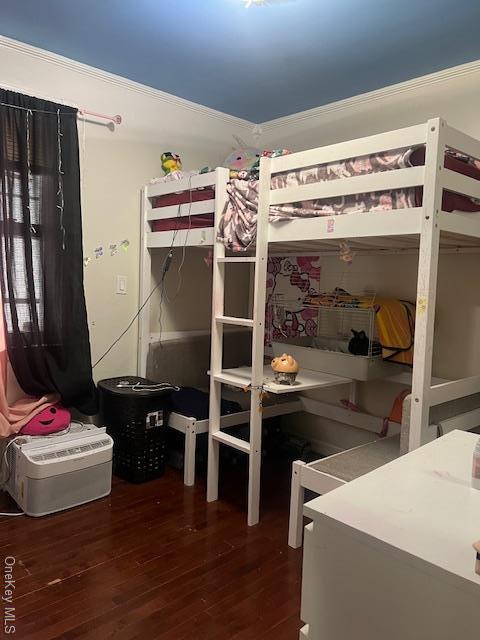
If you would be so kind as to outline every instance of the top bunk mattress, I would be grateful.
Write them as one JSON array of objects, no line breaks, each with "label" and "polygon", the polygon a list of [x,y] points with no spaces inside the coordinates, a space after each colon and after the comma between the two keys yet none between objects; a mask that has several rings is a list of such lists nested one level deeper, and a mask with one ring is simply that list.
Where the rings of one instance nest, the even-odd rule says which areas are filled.
[{"label": "top bunk mattress", "polygon": [[[303,217],[331,216],[352,213],[392,211],[422,206],[423,187],[410,188],[349,195],[335,198],[304,201],[272,206],[270,208],[270,222]],[[318,165],[278,174],[272,176],[271,185],[272,190],[316,183],[416,166],[425,165],[425,145],[417,147],[400,149],[348,159],[344,161]],[[256,229],[256,216],[258,200],[258,181],[231,180],[227,187],[228,203],[219,226],[218,239],[224,243],[226,247],[235,250],[244,250],[250,248],[255,241]],[[444,167],[480,181],[480,167],[478,162],[468,157],[449,150],[445,155]],[[480,212],[480,202],[452,192],[443,191],[442,210],[449,212],[456,210],[467,212]]]}]

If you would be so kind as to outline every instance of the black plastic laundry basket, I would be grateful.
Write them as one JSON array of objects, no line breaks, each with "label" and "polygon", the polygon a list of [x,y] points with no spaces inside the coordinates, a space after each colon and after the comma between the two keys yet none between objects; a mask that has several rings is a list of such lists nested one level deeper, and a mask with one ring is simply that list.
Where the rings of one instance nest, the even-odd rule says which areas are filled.
[{"label": "black plastic laundry basket", "polygon": [[159,389],[154,382],[140,377],[126,376],[102,380],[98,383],[101,420],[114,441],[113,460],[113,472],[118,476],[130,482],[139,483],[161,476],[165,470],[166,427],[170,405],[171,389]]}]

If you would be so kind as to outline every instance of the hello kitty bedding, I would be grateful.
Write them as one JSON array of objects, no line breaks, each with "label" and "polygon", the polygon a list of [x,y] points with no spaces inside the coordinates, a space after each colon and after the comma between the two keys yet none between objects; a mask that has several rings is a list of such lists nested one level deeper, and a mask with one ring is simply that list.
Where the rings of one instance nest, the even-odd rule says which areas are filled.
[{"label": "hello kitty bedding", "polygon": [[[270,221],[273,222],[301,217],[331,216],[352,213],[389,211],[422,206],[422,187],[411,188],[350,195],[324,200],[314,200],[278,205],[270,207]],[[421,165],[425,164],[425,145],[417,147],[401,149],[349,159],[344,161],[325,164],[274,175],[271,182],[272,190],[327,181]],[[219,226],[218,239],[224,243],[227,248],[234,250],[247,250],[254,244],[256,233],[256,220],[258,197],[258,180],[232,180],[227,186],[229,200]],[[480,180],[480,168],[476,161],[455,152],[446,151],[444,167]],[[444,192],[442,210],[447,211],[458,210],[468,212],[480,211],[480,202],[458,194]]]}]

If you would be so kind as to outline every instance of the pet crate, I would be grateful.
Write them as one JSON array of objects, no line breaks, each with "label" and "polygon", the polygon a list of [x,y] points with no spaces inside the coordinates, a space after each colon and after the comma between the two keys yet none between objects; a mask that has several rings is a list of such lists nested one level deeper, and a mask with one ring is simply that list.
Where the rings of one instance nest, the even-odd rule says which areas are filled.
[{"label": "pet crate", "polygon": [[102,380],[98,383],[100,411],[100,417],[114,443],[113,454],[113,471],[115,475],[131,482],[140,483],[161,476],[165,468],[166,446],[166,427],[170,405],[171,388],[162,388],[155,383],[143,378],[128,376]]},{"label": "pet crate", "polygon": [[[375,293],[370,292],[357,295],[350,294],[339,287],[330,292],[306,296],[304,300],[290,300],[280,296],[273,296],[270,302],[273,324],[277,328],[276,337],[272,342],[274,357],[287,352],[297,360],[301,368],[328,373],[363,381],[381,377],[392,373],[391,364],[382,360],[382,349],[378,339],[375,316]],[[299,316],[304,326],[288,327],[288,320],[294,318],[297,324]],[[311,326],[315,327],[313,334]]]}]

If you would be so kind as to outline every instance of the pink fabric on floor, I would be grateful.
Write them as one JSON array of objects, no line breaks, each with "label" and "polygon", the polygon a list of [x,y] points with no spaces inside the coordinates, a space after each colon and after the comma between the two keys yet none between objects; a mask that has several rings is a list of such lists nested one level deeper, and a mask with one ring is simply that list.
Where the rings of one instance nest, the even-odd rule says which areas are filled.
[{"label": "pink fabric on floor", "polygon": [[58,402],[60,398],[58,394],[48,394],[39,398],[34,398],[25,394],[18,383],[9,362],[5,339],[3,312],[3,305],[0,296],[0,438],[16,433],[39,412],[51,405]]}]

